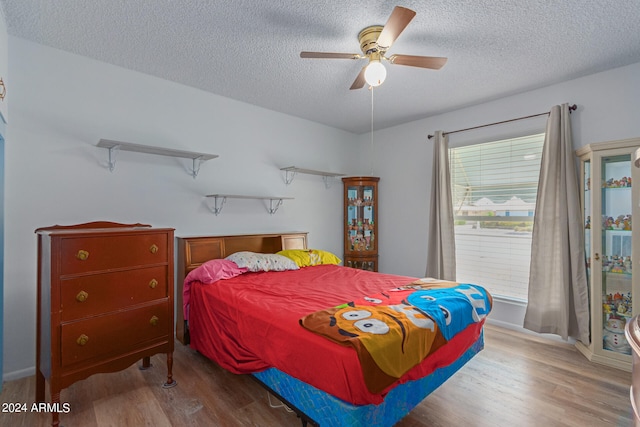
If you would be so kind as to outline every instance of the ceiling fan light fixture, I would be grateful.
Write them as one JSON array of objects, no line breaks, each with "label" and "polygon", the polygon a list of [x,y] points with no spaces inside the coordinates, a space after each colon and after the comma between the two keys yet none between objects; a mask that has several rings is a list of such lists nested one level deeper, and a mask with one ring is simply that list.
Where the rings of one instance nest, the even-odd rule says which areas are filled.
[{"label": "ceiling fan light fixture", "polygon": [[329,52],[315,52],[301,51],[300,57],[305,58],[366,59],[370,61],[359,71],[349,90],[362,89],[367,83],[372,87],[379,87],[386,79],[386,70],[381,61],[385,60],[392,64],[437,70],[443,67],[447,61],[447,58],[439,57],[394,54],[389,57],[384,56],[395,41],[415,16],[416,12],[401,6],[396,6],[384,26],[378,25],[369,26],[360,31],[358,38],[362,54],[339,53]]},{"label": "ceiling fan light fixture", "polygon": [[378,60],[371,60],[367,66],[364,74],[365,80],[370,86],[376,87],[381,85],[385,81],[387,73],[386,69],[382,63]]}]

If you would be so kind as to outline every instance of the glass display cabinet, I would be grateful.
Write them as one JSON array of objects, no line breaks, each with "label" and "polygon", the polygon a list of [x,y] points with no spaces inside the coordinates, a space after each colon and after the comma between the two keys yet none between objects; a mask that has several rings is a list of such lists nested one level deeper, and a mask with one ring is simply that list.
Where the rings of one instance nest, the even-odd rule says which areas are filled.
[{"label": "glass display cabinet", "polygon": [[634,165],[632,155],[640,145],[640,138],[628,140],[607,142],[587,145],[576,152],[580,159],[582,214],[584,229],[585,251],[589,286],[591,341],[589,347],[580,342],[576,343],[577,348],[591,361],[631,371],[632,361],[631,348],[624,334],[625,324],[640,312],[640,239],[632,233],[640,233],[640,169]]},{"label": "glass display cabinet", "polygon": [[344,186],[344,266],[378,272],[378,235],[377,231],[378,217],[377,202],[378,191],[377,186],[379,181],[379,177],[349,177],[342,178]]}]

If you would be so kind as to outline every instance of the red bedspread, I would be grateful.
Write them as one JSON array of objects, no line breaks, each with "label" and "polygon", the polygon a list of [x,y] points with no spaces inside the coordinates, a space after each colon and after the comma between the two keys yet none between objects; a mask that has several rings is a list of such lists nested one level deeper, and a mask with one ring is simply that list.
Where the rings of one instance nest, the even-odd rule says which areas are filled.
[{"label": "red bedspread", "polygon": [[356,351],[351,348],[338,345],[303,328],[299,323],[300,318],[312,312],[410,283],[416,278],[375,273],[333,265],[321,265],[293,271],[249,273],[210,284],[193,283],[191,289],[189,325],[192,347],[230,371],[236,373],[251,373],[273,367],[343,400],[357,405],[382,403],[385,393],[397,384],[426,376],[439,367],[448,365],[462,354],[480,335],[484,321],[472,324],[382,392],[374,394],[366,388]]}]

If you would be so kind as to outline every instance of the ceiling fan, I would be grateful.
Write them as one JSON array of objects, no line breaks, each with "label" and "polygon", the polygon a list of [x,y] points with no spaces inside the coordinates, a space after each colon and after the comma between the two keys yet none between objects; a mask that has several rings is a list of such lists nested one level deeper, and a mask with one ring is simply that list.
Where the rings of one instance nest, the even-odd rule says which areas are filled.
[{"label": "ceiling fan", "polygon": [[383,83],[386,77],[386,70],[381,61],[385,60],[393,64],[403,65],[438,70],[447,63],[447,58],[394,54],[387,58],[385,54],[401,33],[415,16],[417,12],[397,5],[384,26],[376,25],[367,27],[360,31],[358,37],[363,54],[312,52],[304,51],[300,53],[300,58],[341,59],[369,59],[368,64],[364,66],[351,86],[350,90],[363,88],[366,82],[371,86],[378,86]]}]

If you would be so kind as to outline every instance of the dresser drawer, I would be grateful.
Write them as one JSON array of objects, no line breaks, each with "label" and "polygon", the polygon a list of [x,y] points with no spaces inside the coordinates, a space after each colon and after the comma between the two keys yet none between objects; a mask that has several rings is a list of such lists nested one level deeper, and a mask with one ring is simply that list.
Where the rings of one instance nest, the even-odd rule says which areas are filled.
[{"label": "dresser drawer", "polygon": [[126,235],[99,236],[93,237],[64,238],[61,242],[60,267],[62,275],[79,273],[168,262],[168,235],[164,233],[156,233],[152,234]]},{"label": "dresser drawer", "polygon": [[157,266],[130,270],[82,276],[61,280],[60,285],[60,308],[62,321],[68,321],[94,315],[102,314],[122,309],[142,303],[168,297],[167,266]]},{"label": "dresser drawer", "polygon": [[61,363],[63,367],[94,358],[105,358],[111,355],[120,355],[141,347],[146,343],[152,341],[157,341],[164,337],[168,340],[171,329],[168,305],[166,301],[161,303],[135,309],[94,317],[79,321],[61,324]]}]

